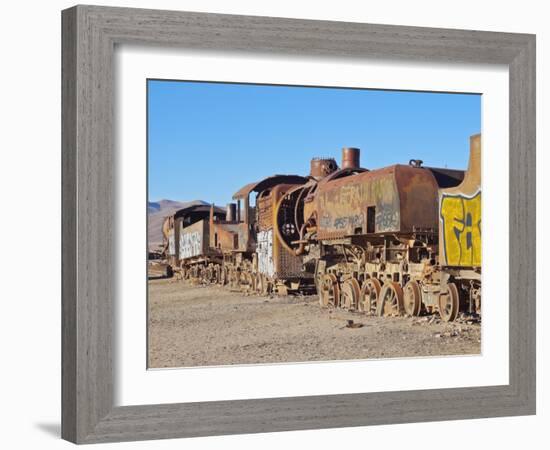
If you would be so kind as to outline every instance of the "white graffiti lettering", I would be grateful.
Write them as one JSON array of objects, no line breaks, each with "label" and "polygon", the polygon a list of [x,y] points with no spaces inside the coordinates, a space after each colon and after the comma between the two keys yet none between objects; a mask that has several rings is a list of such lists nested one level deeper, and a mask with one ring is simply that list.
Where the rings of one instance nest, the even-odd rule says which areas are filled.
[{"label": "white graffiti lettering", "polygon": [[262,231],[257,234],[257,243],[256,252],[258,256],[258,269],[260,273],[270,276],[274,276],[274,267],[272,250],[273,246],[273,230],[266,231]]},{"label": "white graffiti lettering", "polygon": [[182,233],[180,236],[180,259],[188,258],[200,255],[201,253],[201,247],[202,237],[200,232],[197,231],[189,233]]}]

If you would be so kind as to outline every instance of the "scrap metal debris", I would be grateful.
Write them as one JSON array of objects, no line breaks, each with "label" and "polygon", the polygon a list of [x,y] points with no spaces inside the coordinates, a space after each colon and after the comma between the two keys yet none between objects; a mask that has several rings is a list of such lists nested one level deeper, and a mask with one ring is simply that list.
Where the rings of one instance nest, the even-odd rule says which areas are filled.
[{"label": "scrap metal debris", "polygon": [[365,325],[362,323],[358,323],[353,321],[355,320],[348,319],[345,328],[350,328],[354,329],[359,328],[361,328]]}]

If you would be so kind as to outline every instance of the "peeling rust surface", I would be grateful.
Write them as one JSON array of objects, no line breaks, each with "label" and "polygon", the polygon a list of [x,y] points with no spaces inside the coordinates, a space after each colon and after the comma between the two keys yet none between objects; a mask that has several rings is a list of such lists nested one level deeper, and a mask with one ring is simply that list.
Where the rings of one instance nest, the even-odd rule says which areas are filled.
[{"label": "peeling rust surface", "polygon": [[438,185],[431,171],[427,169],[400,165],[396,167],[395,175],[398,192],[400,199],[400,213],[401,217],[400,232],[411,232],[414,228],[431,229],[437,229],[437,223]]},{"label": "peeling rust surface", "polygon": [[[361,234],[386,233],[403,233],[413,231],[413,227],[436,229],[437,219],[438,186],[432,173],[427,169],[403,165],[394,165],[383,169],[351,174],[341,177],[336,174],[320,182],[315,197],[313,210],[316,214],[318,222],[318,239],[331,239]],[[373,225],[369,226],[368,221],[373,221]]]},{"label": "peeling rust surface", "polygon": [[399,203],[399,198],[395,183],[395,166],[373,171],[352,174],[339,178],[329,177],[321,182],[315,194],[315,207],[318,223],[318,235],[319,239],[343,237],[355,234],[363,234],[367,232],[368,207],[374,207],[375,221],[375,227],[374,232],[398,232],[400,224]]}]

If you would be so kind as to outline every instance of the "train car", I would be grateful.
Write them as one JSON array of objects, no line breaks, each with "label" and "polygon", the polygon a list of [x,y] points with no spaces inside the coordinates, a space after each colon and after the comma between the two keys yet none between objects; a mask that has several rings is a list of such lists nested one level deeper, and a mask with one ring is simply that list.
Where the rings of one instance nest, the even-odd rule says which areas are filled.
[{"label": "train car", "polygon": [[206,276],[206,269],[210,268],[220,260],[219,255],[209,247],[209,220],[211,215],[221,220],[225,219],[225,211],[219,208],[212,209],[210,205],[196,204],[177,211],[164,219],[163,225],[164,257],[170,266],[172,272],[180,272],[183,278]]},{"label": "train car", "polygon": [[[301,259],[292,254],[283,251],[277,238],[273,236],[273,214],[275,203],[292,187],[306,182],[307,178],[295,175],[274,175],[246,185],[233,195],[235,202],[227,205],[227,212],[225,220],[218,220],[212,216],[210,222],[210,246],[222,253],[223,258],[221,283],[230,285],[241,290],[265,294],[273,290],[283,293],[293,288],[297,289],[296,280],[301,280]],[[254,194],[254,207],[251,206],[250,196]]]},{"label": "train car", "polygon": [[[342,307],[381,315],[419,314],[423,311],[434,312],[440,310],[443,320],[454,320],[458,313],[457,299],[467,293],[474,298],[470,303],[476,305],[478,283],[466,284],[476,278],[471,274],[480,272],[473,258],[459,266],[454,259],[456,242],[445,241],[444,250],[440,250],[440,240],[444,239],[452,210],[457,214],[457,199],[466,194],[474,200],[480,191],[479,175],[475,173],[476,148],[474,144],[480,139],[473,137],[469,171],[424,167],[421,160],[411,160],[408,165],[395,165],[375,170],[368,170],[359,166],[359,149],[347,148],[343,150],[342,168],[292,190],[279,202],[277,215],[283,207],[294,211],[293,233],[285,234],[283,226],[278,222],[277,234],[286,249],[303,257],[304,266],[313,270],[320,304],[324,306]],[[457,285],[452,283],[459,279],[463,280]]]}]

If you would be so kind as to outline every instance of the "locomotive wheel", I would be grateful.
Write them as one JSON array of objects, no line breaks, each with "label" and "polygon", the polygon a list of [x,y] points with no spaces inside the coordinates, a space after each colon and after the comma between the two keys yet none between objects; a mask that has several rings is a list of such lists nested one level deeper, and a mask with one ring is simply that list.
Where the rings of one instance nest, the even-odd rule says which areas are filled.
[{"label": "locomotive wheel", "polygon": [[248,292],[250,293],[254,293],[256,290],[256,277],[254,273],[248,272]]},{"label": "locomotive wheel", "polygon": [[381,290],[381,285],[380,281],[376,278],[369,278],[364,281],[361,291],[358,311],[376,313],[379,295]]},{"label": "locomotive wheel", "polygon": [[378,316],[397,316],[401,314],[403,310],[403,291],[400,285],[396,282],[389,281],[385,283],[380,292],[377,308],[377,312]]},{"label": "locomotive wheel", "polygon": [[230,268],[228,274],[228,283],[231,289],[235,289],[238,285],[239,274],[237,270]]},{"label": "locomotive wheel", "polygon": [[250,272],[246,271],[241,273],[240,286],[240,287],[243,292],[249,292],[253,291],[254,287],[253,278],[252,274]]},{"label": "locomotive wheel", "polygon": [[256,273],[255,276],[255,291],[258,295],[262,295],[263,284],[262,275],[261,273]]},{"label": "locomotive wheel", "polygon": [[344,308],[350,310],[354,310],[358,309],[358,305],[360,297],[361,289],[359,283],[355,278],[347,279],[342,285],[341,294],[341,303]]},{"label": "locomotive wheel", "polygon": [[217,277],[216,266],[213,264],[209,264],[210,268],[209,273],[209,283],[213,284],[217,282]]},{"label": "locomotive wheel", "polygon": [[404,309],[406,314],[412,316],[417,316],[420,314],[422,302],[421,299],[421,291],[418,282],[414,280],[410,280],[405,286],[403,290]]},{"label": "locomotive wheel", "polygon": [[247,277],[247,273],[245,272],[241,272],[238,279],[238,287],[241,291],[245,292],[248,284]]},{"label": "locomotive wheel", "polygon": [[210,283],[213,277],[213,269],[210,264],[204,270],[203,272],[204,282]]},{"label": "locomotive wheel", "polygon": [[330,306],[337,307],[339,306],[340,294],[340,288],[336,276],[333,274],[325,274],[321,279],[319,294],[319,301],[321,306],[324,307]]},{"label": "locomotive wheel", "polygon": [[256,283],[255,285],[256,289],[255,289],[257,294],[261,296],[264,296],[268,294],[268,281],[265,275],[257,272],[256,277]]},{"label": "locomotive wheel", "polygon": [[455,283],[450,282],[446,286],[440,293],[439,300],[439,311],[441,319],[446,322],[450,322],[455,320],[457,318],[459,310],[459,296],[458,289]]},{"label": "locomotive wheel", "polygon": [[479,288],[475,289],[472,296],[474,301],[475,310],[476,314],[481,315],[481,290],[482,289]]}]

